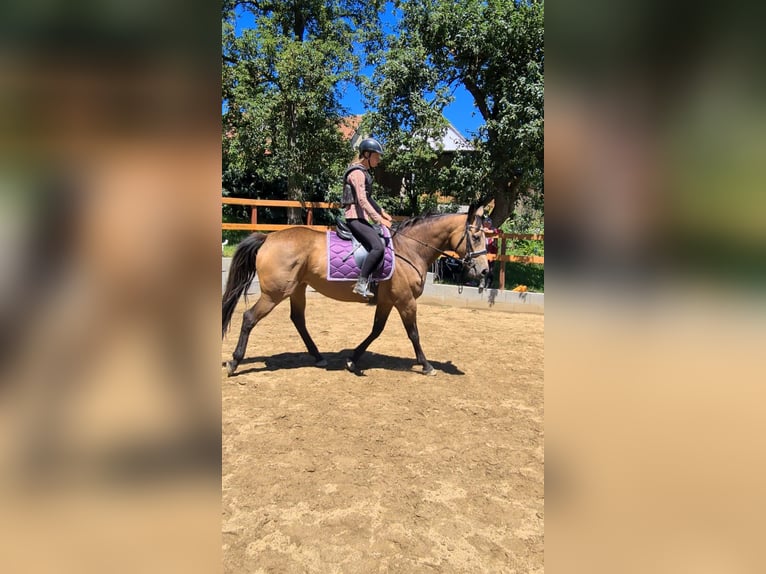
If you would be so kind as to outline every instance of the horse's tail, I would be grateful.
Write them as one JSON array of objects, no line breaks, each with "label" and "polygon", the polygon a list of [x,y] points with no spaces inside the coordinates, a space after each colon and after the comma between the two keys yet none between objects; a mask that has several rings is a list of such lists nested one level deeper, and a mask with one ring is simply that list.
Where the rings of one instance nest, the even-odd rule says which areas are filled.
[{"label": "horse's tail", "polygon": [[233,256],[229,271],[225,292],[222,297],[222,336],[226,334],[234,310],[242,294],[246,293],[255,276],[256,270],[256,256],[258,251],[267,237],[264,233],[253,233],[238,245]]}]

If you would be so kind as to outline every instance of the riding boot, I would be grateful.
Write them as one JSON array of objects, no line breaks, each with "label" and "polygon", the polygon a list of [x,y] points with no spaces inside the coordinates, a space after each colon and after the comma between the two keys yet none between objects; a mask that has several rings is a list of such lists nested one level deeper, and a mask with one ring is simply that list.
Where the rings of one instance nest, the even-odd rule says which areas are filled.
[{"label": "riding boot", "polygon": [[368,286],[369,280],[365,277],[359,277],[353,289],[353,292],[367,298],[373,297],[375,295],[368,290]]}]

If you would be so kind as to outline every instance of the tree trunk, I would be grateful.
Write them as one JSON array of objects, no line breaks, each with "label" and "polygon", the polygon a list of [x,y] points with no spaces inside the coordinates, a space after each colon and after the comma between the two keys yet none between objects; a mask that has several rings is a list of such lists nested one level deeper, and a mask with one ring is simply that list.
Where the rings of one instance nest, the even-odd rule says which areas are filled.
[{"label": "tree trunk", "polygon": [[420,207],[417,193],[413,185],[409,184],[405,184],[409,207],[409,213],[413,216],[419,215],[420,211]]},{"label": "tree trunk", "polygon": [[518,177],[509,181],[505,180],[493,182],[494,191],[493,195],[494,203],[494,207],[490,215],[494,226],[499,228],[504,222],[513,217],[513,212],[520,193],[522,180]]},{"label": "tree trunk", "polygon": [[[288,200],[301,201],[303,200],[301,187],[297,183],[297,177],[290,175],[288,178]],[[302,208],[298,207],[287,208],[287,223],[291,225],[302,225],[303,223]]]},{"label": "tree trunk", "polygon": [[[297,123],[295,105],[293,102],[287,102],[288,144],[292,157],[295,158],[295,152],[297,145]],[[294,166],[288,175],[288,188],[287,192],[288,200],[299,201],[303,200],[302,190],[299,184],[299,179],[296,174],[298,166]],[[302,208],[291,207],[287,209],[287,223],[290,225],[303,225]]]}]

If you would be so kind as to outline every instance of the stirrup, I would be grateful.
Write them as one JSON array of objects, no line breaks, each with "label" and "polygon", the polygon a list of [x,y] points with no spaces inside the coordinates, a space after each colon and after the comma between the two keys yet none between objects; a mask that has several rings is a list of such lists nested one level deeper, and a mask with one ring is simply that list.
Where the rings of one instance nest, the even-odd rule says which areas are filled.
[{"label": "stirrup", "polygon": [[358,280],[354,286],[352,290],[354,293],[362,296],[366,298],[374,297],[374,293],[370,292],[368,288],[370,282],[362,283]]}]

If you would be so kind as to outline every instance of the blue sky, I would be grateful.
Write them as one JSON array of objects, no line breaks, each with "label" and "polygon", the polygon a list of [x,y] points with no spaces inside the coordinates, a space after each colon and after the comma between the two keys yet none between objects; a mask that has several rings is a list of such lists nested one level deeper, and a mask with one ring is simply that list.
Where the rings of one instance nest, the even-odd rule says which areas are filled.
[{"label": "blue sky", "polygon": [[[474,105],[473,98],[462,86],[458,86],[453,95],[455,99],[444,111],[444,115],[461,134],[470,139],[475,133],[479,126],[483,124],[483,120],[478,110]],[[344,94],[341,101],[351,114],[362,114],[366,112],[365,103],[361,95],[353,85],[348,85],[343,88]],[[388,33],[393,33],[399,16],[389,1],[382,16],[384,31]],[[250,13],[241,11],[237,25],[237,34],[243,29],[253,26],[253,19]],[[367,68],[362,73],[371,77],[372,68]]]}]

